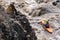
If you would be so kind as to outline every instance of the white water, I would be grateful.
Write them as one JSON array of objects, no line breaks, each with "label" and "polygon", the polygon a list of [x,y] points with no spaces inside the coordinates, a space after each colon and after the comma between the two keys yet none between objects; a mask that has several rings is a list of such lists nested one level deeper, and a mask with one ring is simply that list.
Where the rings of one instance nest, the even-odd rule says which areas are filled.
[{"label": "white water", "polygon": [[[31,24],[32,28],[36,29],[38,30],[35,30],[37,38],[39,38],[36,40],[60,40],[60,28],[59,30],[60,26],[60,23],[56,22],[58,21],[54,21],[56,18],[56,20],[60,21],[60,19],[59,17],[58,19],[56,15],[59,15],[60,18],[60,11],[60,9],[57,7],[52,5],[51,2],[50,2],[46,4],[47,3],[42,3],[38,5],[34,0],[26,0],[28,1],[23,0],[29,4],[28,7],[30,10],[29,11],[39,6],[42,7],[46,8],[48,10],[52,12],[50,14],[48,11],[48,13],[38,17],[39,16],[35,17],[32,17],[28,15],[29,14],[23,11],[22,10],[22,9],[17,8],[17,10],[18,10],[24,14],[26,15],[29,20],[29,21]],[[37,23],[41,21],[41,19],[45,19],[48,20],[49,18],[51,25],[54,27],[52,27],[54,31],[53,32],[52,34],[51,34],[44,30],[42,26],[39,24]],[[20,1],[19,2],[15,0],[3,0],[3,3],[6,5],[10,4],[12,2],[19,3]],[[52,18],[53,18],[55,19],[51,19]],[[17,5],[18,5],[18,4],[17,3]]]}]

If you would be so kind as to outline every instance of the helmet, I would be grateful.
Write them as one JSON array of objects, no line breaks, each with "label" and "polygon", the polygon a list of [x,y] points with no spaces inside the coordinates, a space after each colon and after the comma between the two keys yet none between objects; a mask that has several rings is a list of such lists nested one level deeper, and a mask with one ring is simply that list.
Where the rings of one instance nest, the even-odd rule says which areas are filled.
[{"label": "helmet", "polygon": [[45,24],[49,21],[45,20],[41,20],[42,25],[43,24]]},{"label": "helmet", "polygon": [[44,24],[45,22],[45,20],[42,20],[41,23]]}]

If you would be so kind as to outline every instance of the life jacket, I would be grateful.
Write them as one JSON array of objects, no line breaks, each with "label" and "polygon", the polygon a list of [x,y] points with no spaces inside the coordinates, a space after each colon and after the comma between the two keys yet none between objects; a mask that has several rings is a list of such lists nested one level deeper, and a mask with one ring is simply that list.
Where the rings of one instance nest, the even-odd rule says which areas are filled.
[{"label": "life jacket", "polygon": [[45,20],[43,21],[42,22],[43,26],[47,27],[48,29],[49,27],[49,22]]}]

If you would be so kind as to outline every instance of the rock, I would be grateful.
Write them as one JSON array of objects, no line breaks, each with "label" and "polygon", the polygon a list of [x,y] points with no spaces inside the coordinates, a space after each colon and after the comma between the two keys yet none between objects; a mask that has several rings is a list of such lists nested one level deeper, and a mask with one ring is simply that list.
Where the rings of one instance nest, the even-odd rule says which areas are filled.
[{"label": "rock", "polygon": [[51,3],[55,6],[57,5],[57,2],[55,2]]},{"label": "rock", "polygon": [[16,15],[17,14],[17,10],[15,8],[14,3],[11,3],[8,7],[6,11],[8,12],[6,13],[14,13],[14,11]]},{"label": "rock", "polygon": [[[4,21],[3,21],[0,23],[0,32],[1,32],[1,35],[0,35],[1,37],[0,37],[0,40],[4,39],[3,40],[37,40],[37,37],[35,36],[35,32],[32,30],[32,27],[30,26],[30,24],[27,18],[25,17],[25,15],[22,14],[20,12],[17,12],[18,13],[18,15],[14,13],[7,14],[5,11],[2,11],[3,13],[0,13],[4,17]],[[30,35],[30,37],[26,37],[27,35]],[[12,15],[11,15],[12,14]],[[12,16],[12,17],[11,16]],[[33,32],[32,32],[33,31]],[[35,38],[36,38],[36,39]]]}]

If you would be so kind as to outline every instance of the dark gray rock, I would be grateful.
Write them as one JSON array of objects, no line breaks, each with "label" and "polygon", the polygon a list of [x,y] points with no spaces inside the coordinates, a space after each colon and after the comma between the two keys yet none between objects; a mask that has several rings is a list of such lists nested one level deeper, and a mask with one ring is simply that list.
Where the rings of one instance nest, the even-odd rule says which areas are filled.
[{"label": "dark gray rock", "polygon": [[[37,36],[36,38],[35,33],[32,29],[32,27],[31,27],[29,22],[25,15],[24,15],[20,13],[18,15],[14,14],[14,12],[10,14],[5,13],[5,11],[2,11],[2,13],[0,13],[4,18],[4,22],[3,20],[0,24],[0,32],[1,36],[0,34],[0,40],[3,40],[1,39],[6,40],[37,40]],[[17,11],[17,13],[18,13],[18,12]],[[29,35],[29,36],[28,37],[28,35]]]}]

